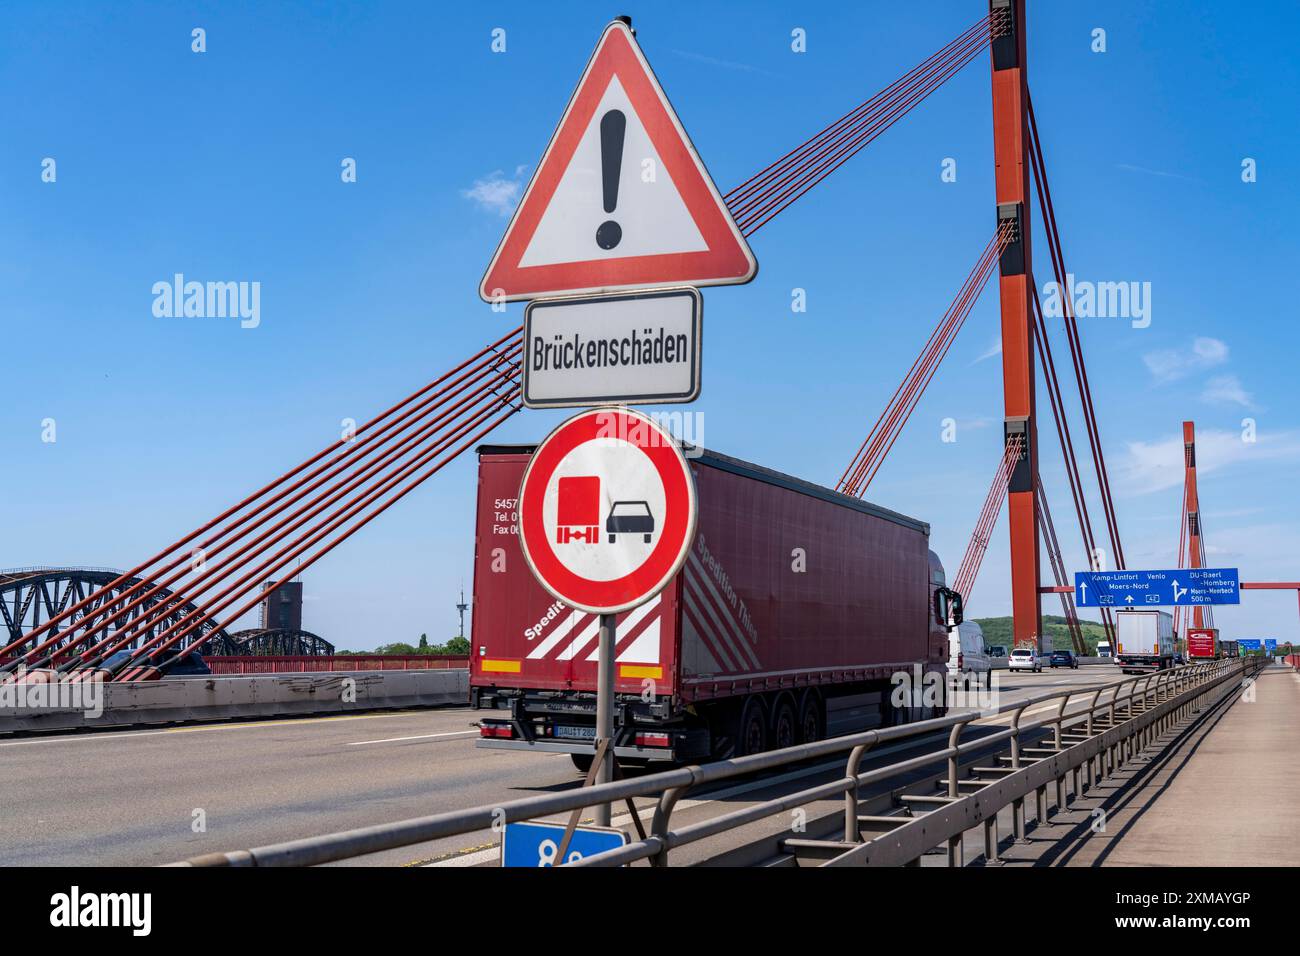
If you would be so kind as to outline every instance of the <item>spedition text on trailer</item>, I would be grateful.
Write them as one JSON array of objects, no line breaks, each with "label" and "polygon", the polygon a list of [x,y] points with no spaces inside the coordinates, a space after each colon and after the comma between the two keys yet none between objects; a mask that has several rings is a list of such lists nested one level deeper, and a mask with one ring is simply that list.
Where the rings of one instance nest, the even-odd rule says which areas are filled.
[{"label": "spedition text on trailer", "polygon": [[577,333],[553,336],[549,342],[544,336],[534,335],[531,341],[531,368],[535,371],[618,368],[683,363],[691,361],[691,351],[688,337],[684,334],[670,332],[662,326],[658,328],[633,329],[628,335],[612,338],[593,338]]}]

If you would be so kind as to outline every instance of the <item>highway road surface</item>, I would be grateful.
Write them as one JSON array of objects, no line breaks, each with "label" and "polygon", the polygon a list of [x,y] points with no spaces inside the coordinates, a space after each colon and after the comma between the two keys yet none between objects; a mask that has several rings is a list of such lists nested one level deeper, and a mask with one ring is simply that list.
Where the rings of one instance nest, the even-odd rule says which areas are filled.
[{"label": "highway road surface", "polygon": [[[465,708],[441,709],[0,739],[0,865],[151,865],[506,800],[578,786],[580,779],[567,756],[475,749],[477,713]],[[715,791],[719,804],[693,798],[684,801],[673,820],[687,822],[841,774],[844,760],[839,759]],[[481,865],[496,860],[494,835],[487,831],[365,857],[355,863],[374,865]],[[1052,690],[1095,687],[1121,679],[1115,668],[1098,665],[1033,675],[999,672],[1003,702]],[[675,852],[673,863],[688,863],[725,848],[722,837]],[[901,745],[871,755],[875,764],[894,762],[908,755]],[[778,830],[787,824],[778,819],[764,825]],[[762,833],[762,823],[745,832]]]}]

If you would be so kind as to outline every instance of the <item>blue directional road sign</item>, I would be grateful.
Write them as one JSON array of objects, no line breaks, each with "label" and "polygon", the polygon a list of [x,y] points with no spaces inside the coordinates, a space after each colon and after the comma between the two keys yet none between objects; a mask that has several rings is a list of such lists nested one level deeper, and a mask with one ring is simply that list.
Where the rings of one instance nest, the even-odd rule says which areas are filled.
[{"label": "blue directional road sign", "polygon": [[1189,606],[1240,603],[1239,574],[1236,568],[1185,568],[1168,570],[1131,570],[1108,572],[1076,572],[1075,577],[1075,600],[1079,607],[1116,607]]},{"label": "blue directional road sign", "polygon": [[[503,835],[501,862],[502,867],[528,867],[533,868],[553,866],[566,828],[564,824],[518,822],[507,824]],[[580,826],[575,829],[565,856],[566,863],[628,844],[628,836],[621,830]]]},{"label": "blue directional road sign", "polygon": [[1277,647],[1277,639],[1264,639],[1264,646],[1267,656],[1275,656]]},{"label": "blue directional road sign", "polygon": [[1260,639],[1238,639],[1238,651],[1240,652],[1261,650],[1262,643]]}]

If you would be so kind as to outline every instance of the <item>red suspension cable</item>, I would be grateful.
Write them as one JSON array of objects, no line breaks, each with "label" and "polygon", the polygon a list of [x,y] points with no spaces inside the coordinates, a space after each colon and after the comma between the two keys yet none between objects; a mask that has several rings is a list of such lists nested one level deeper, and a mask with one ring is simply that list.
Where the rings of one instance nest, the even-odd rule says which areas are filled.
[{"label": "red suspension cable", "polygon": [[[246,498],[202,526],[58,614],[27,635],[0,649],[2,655],[29,645],[33,648],[8,665],[8,669],[48,651],[47,661],[61,657],[133,610],[160,596],[159,577],[174,584],[194,549],[212,556],[229,547],[343,473],[361,463],[342,439]],[[731,192],[745,234],[751,234],[817,185],[969,62],[1001,30],[1004,14],[982,19],[894,83]],[[447,383],[486,355],[497,359],[499,348],[517,349],[521,330],[516,329],[358,429],[357,438],[401,411],[401,416],[369,437],[376,439],[417,411],[411,404],[433,391],[449,400],[461,398],[463,382]],[[231,573],[257,557],[276,543],[265,532],[223,561],[222,568]],[[153,605],[159,611],[184,606],[195,584],[191,581],[184,594],[177,592]],[[130,636],[147,631],[161,614],[152,612],[125,629]],[[138,581],[107,604],[109,593],[134,578]],[[91,658],[103,659],[102,649],[122,644],[100,640]],[[190,633],[193,613],[179,623]],[[213,586],[229,575],[202,578]],[[287,532],[299,526],[280,523],[276,529]],[[921,392],[934,372],[920,382]],[[290,518],[303,516],[300,508]],[[238,566],[232,562],[248,555]]]},{"label": "red suspension cable", "polygon": [[739,210],[733,210],[739,226],[747,235],[755,231],[823,180],[955,74],[985,48],[991,35],[997,35],[989,27],[986,18],[961,37],[953,51],[926,63],[904,78],[905,83],[823,143],[820,147],[769,177],[760,199],[748,194],[742,201]]},{"label": "red suspension cable", "polygon": [[954,582],[954,589],[963,596],[964,603],[969,604],[969,597],[1002,507],[1010,477],[1024,452],[1023,440],[1017,436],[1008,441],[987,495],[974,531],[969,542]]},{"label": "red suspension cable", "polygon": [[732,190],[726,195],[725,200],[734,213],[752,203],[752,196],[768,189],[778,176],[792,168],[807,163],[812,155],[826,155],[829,142],[843,133],[865,114],[879,110],[880,106],[894,97],[912,79],[953,54],[974,34],[989,22],[987,15],[962,34],[879,92]]},{"label": "red suspension cable", "polygon": [[1110,541],[1118,569],[1126,566],[1111,490],[1100,439],[1098,425],[1076,320],[1068,291],[1062,247],[1048,181],[1031,97],[1027,96],[1030,155],[1039,203],[1048,240],[1049,251],[1063,307],[1063,315],[1077,383]]},{"label": "red suspension cable", "polygon": [[[309,548],[375,502],[403,479],[432,462],[431,466],[396,491],[386,500],[296,566],[300,571],[305,569],[413,490],[506,419],[518,411],[520,406],[513,404],[520,392],[517,387],[456,431],[453,441],[472,431],[473,435],[438,460],[434,458],[445,449],[437,447],[387,480],[382,485],[310,537],[296,541],[217,596],[208,610],[172,625],[136,650],[121,675],[121,679],[129,680],[144,675],[128,672],[133,668],[167,651],[249,591],[243,585],[259,580],[262,575],[274,575],[288,567]],[[261,600],[261,594],[254,593],[251,598],[222,620],[217,629],[225,627]],[[194,641],[186,651],[192,650],[208,640],[215,631],[211,631]],[[505,411],[480,428],[493,412],[503,407]]]},{"label": "red suspension cable", "polygon": [[[417,451],[427,440],[437,438],[469,406],[485,401],[491,402],[497,398],[497,388],[514,383],[518,367],[517,359],[473,390],[465,390],[461,398],[449,408],[430,418],[416,431],[386,451],[359,472],[330,487],[285,518],[268,528],[238,549],[223,562],[205,565],[204,571],[185,585],[185,589],[142,613],[114,634],[80,654],[80,663],[92,664],[117,649],[127,646],[141,632],[149,629],[171,613],[177,604],[199,603],[204,594],[299,529],[330,506],[347,500],[347,496],[363,486],[386,468],[396,467],[406,456]],[[78,642],[104,630],[111,622],[144,598],[138,598],[131,605],[121,608],[105,620],[97,622],[83,633]],[[268,519],[288,508],[287,503],[268,515]],[[57,654],[65,655],[70,648],[66,644]]]},{"label": "red suspension cable", "polygon": [[984,248],[952,304],[944,315],[837,484],[837,489],[843,493],[860,497],[872,481],[949,350],[990,276],[1003,249],[1010,238],[1011,226],[1004,224]]},{"label": "red suspension cable", "polygon": [[[171,595],[158,598],[151,607],[147,602],[189,572],[190,555],[183,553],[154,575],[169,574],[129,601],[117,602],[111,615],[107,605],[85,615],[67,630],[56,634],[22,656],[25,663],[42,666],[36,655],[69,635],[75,628],[86,627],[80,635],[69,640],[46,658],[51,664],[56,657],[65,657],[77,646],[143,604],[147,609],[128,626],[125,633],[146,629],[179,606],[193,602],[202,591],[205,578],[220,569],[223,576],[240,566],[234,562],[253,547],[290,525],[290,520],[303,514],[310,505],[326,500],[335,501],[343,491],[374,474],[380,468],[407,453],[459,408],[466,398],[435,416],[433,412],[457,396],[480,397],[518,376],[517,345],[487,359],[395,417],[387,425],[350,444],[338,457],[308,473],[196,548],[203,557],[204,572]],[[418,429],[395,443],[359,472],[343,479],[268,530],[263,530],[270,521],[332,479],[349,471],[389,445],[390,440],[416,425]],[[207,561],[247,535],[259,531],[263,532],[220,563]],[[259,521],[248,531],[232,534],[254,517]],[[85,653],[90,654],[102,647],[103,641]]]},{"label": "red suspension cable", "polygon": [[[1040,524],[1044,531],[1044,540],[1054,578],[1058,589],[1068,585],[1068,577],[1043,483],[1040,478],[1035,481],[1036,497],[1035,504],[1039,514]],[[1086,654],[1086,649],[1074,602],[1073,591],[1057,590],[1072,645],[1076,653],[1080,655]]]}]

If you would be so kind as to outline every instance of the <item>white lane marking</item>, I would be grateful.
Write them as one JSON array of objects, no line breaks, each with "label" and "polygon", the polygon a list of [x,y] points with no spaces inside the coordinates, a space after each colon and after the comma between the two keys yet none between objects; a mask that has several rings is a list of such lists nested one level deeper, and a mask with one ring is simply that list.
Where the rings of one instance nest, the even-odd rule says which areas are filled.
[{"label": "white lane marking", "polygon": [[478,729],[458,732],[449,732],[369,740],[346,742],[347,746],[384,743],[426,739],[471,736],[480,734]]},{"label": "white lane marking", "polygon": [[176,727],[152,731],[92,732],[0,742],[0,747],[10,747],[73,742],[92,743],[123,740],[160,735],[271,728],[288,728],[314,723],[390,718],[394,719],[434,715],[448,716],[471,715],[474,711],[467,708],[456,709],[336,715],[316,718],[289,718],[241,723],[227,723],[187,727]]},{"label": "white lane marking", "polygon": [[125,738],[144,737],[164,734],[169,731],[144,731],[140,732],[113,734],[102,734],[82,736],[68,736],[0,742],[0,747],[9,747],[24,746],[36,744],[70,742],[88,742],[94,740],[108,740]]}]

